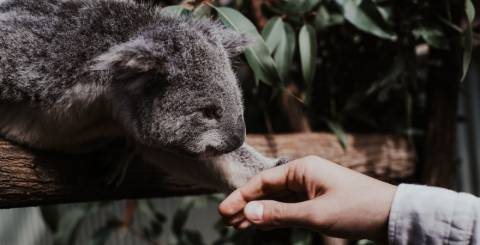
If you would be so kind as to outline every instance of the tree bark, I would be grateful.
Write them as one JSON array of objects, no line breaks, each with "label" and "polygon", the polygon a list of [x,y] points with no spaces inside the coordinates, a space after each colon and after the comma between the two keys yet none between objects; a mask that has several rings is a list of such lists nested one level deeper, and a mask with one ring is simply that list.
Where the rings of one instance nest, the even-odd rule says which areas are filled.
[{"label": "tree bark", "polygon": [[[458,100],[463,67],[463,55],[464,50],[463,43],[463,37],[457,33],[453,33],[450,41],[451,47],[449,50],[442,50],[432,49],[431,57],[429,59],[432,63],[428,76],[427,113],[426,137],[425,150],[423,156],[424,161],[420,161],[418,174],[422,183],[443,187],[451,188],[455,187],[456,177],[458,162],[456,147],[456,140]],[[464,26],[466,21],[465,14],[465,1],[452,1],[450,6],[451,18],[451,22],[459,26]],[[478,6],[478,1],[471,1],[476,3]]]},{"label": "tree bark", "polygon": [[[166,175],[157,167],[137,159],[130,165],[123,183],[117,188],[106,187],[101,181],[101,175],[93,160],[93,156],[85,155],[71,155],[31,150],[0,140],[0,208],[6,208],[61,203],[101,200],[174,196],[209,193],[213,191],[183,183],[170,176]],[[413,174],[415,159],[413,148],[405,139],[396,136],[384,135],[350,135],[348,147],[344,152],[334,135],[319,133],[304,134],[274,135],[273,139],[264,135],[249,135],[247,142],[265,154],[271,156],[280,156],[296,158],[306,155],[318,155],[334,161],[345,166],[381,179],[393,181],[409,177]]]},{"label": "tree bark", "polygon": [[421,183],[443,187],[450,188],[454,187],[456,169],[457,165],[456,144],[457,113],[459,88],[461,72],[461,50],[455,49],[449,51],[435,51],[431,56],[441,61],[442,65],[430,68],[430,78],[428,84],[428,104],[424,160],[419,172]]}]

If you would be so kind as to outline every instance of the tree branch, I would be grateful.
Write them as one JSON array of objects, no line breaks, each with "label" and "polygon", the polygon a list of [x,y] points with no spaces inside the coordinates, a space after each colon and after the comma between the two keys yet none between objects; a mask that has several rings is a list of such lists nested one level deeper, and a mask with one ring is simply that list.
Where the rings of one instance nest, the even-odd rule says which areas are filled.
[{"label": "tree branch", "polygon": [[[61,203],[102,200],[175,196],[208,193],[213,191],[186,184],[170,176],[165,175],[157,166],[143,162],[138,159],[130,166],[124,181],[118,188],[109,188],[102,184],[98,167],[94,164],[93,157],[88,155],[76,156],[56,153],[31,150],[0,140],[0,208],[6,208]],[[269,143],[265,135],[249,135],[247,141],[261,152],[271,156],[275,151],[280,156],[295,158],[311,154],[318,155],[337,162],[343,165],[381,179],[393,181],[413,175],[415,155],[411,147],[404,138],[386,135],[349,135],[349,147],[345,152],[332,134],[314,133],[307,134],[275,135],[273,138],[274,144]]]}]

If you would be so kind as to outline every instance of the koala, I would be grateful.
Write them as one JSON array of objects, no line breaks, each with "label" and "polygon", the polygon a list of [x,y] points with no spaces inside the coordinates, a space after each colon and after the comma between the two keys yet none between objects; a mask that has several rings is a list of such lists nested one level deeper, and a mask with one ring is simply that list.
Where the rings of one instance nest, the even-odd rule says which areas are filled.
[{"label": "koala", "polygon": [[[260,159],[254,149],[244,145],[245,131],[242,96],[230,59],[241,53],[249,43],[249,38],[210,20],[194,20],[184,17],[175,17],[161,13],[161,9],[125,0],[0,0],[0,135],[9,140],[32,148],[70,153],[81,153],[108,152],[118,164],[113,165],[109,182],[116,182],[125,170],[125,166],[134,153],[157,151],[193,159],[207,170],[213,161],[218,172],[228,179],[222,182],[229,186],[235,186],[259,170],[274,165],[275,160],[270,159],[264,163],[257,161],[249,161],[249,157]],[[250,166],[245,162],[256,162],[259,166],[246,167],[238,180],[233,180],[235,175],[231,170],[221,172],[219,168],[231,169],[232,164]],[[157,153],[156,157],[145,157],[158,164],[163,164]],[[137,150],[138,146],[150,150]]]}]

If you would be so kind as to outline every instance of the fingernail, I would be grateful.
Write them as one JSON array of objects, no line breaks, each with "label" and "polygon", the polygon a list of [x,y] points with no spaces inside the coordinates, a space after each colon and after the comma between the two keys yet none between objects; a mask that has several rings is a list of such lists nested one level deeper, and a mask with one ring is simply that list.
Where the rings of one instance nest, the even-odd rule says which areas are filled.
[{"label": "fingernail", "polygon": [[257,202],[249,202],[246,206],[244,210],[245,215],[249,220],[256,221],[262,221],[263,219],[263,206],[261,203]]}]

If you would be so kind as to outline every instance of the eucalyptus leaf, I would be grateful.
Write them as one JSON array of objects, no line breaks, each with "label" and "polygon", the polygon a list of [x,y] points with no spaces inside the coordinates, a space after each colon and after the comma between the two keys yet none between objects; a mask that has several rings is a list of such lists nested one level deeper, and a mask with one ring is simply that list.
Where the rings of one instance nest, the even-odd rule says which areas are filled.
[{"label": "eucalyptus leaf", "polygon": [[138,204],[138,209],[145,219],[149,221],[149,225],[142,229],[144,236],[150,239],[155,239],[159,237],[163,232],[163,226],[166,221],[166,217],[162,214],[156,210],[152,200],[146,199],[142,200],[139,200],[137,206]]},{"label": "eucalyptus leaf", "polygon": [[43,220],[46,225],[50,230],[50,231],[54,233],[56,232],[58,228],[61,215],[59,208],[59,206],[55,205],[48,205],[46,206],[41,206],[40,208],[40,212]]},{"label": "eucalyptus leaf", "polygon": [[449,46],[449,41],[444,33],[444,30],[438,25],[431,23],[425,22],[421,22],[418,27],[414,30],[414,33],[419,35],[420,36],[431,46],[435,48],[442,49],[449,49],[450,45]]},{"label": "eucalyptus leaf", "polygon": [[304,14],[308,12],[313,10],[314,7],[320,3],[320,0],[305,0],[303,5],[302,8],[302,13]]},{"label": "eucalyptus leaf", "polygon": [[392,6],[378,6],[377,4],[377,8],[379,12],[382,16],[387,22],[391,20],[393,15],[393,11]]},{"label": "eucalyptus leaf", "polygon": [[102,227],[94,232],[92,239],[89,241],[89,245],[102,245],[106,244],[109,238],[113,232],[122,226],[122,222],[116,219],[114,219],[107,221],[107,223]]},{"label": "eucalyptus leaf", "polygon": [[86,209],[76,208],[69,210],[63,214],[59,222],[57,231],[54,235],[54,245],[67,245],[72,244],[75,239],[76,233],[85,217],[86,217],[87,213]]},{"label": "eucalyptus leaf", "polygon": [[284,82],[287,80],[293,60],[296,43],[295,33],[292,27],[287,23],[283,24],[284,30],[283,34],[280,40],[280,43],[274,55],[274,59],[276,63],[281,77]]},{"label": "eucalyptus leaf", "polygon": [[226,197],[227,196],[223,193],[218,193],[214,194],[211,194],[206,196],[207,200],[216,204],[218,204],[222,202]]},{"label": "eucalyptus leaf", "polygon": [[472,23],[475,17],[475,9],[473,4],[471,0],[465,0],[465,10],[467,18],[470,23]]},{"label": "eucalyptus leaf", "polygon": [[328,11],[324,6],[320,6],[315,16],[314,23],[317,30],[325,29],[326,28],[330,26],[330,15]]},{"label": "eucalyptus leaf", "polygon": [[147,199],[137,200],[137,210],[142,214],[149,218],[151,218],[155,217],[156,212],[153,205],[150,200]]},{"label": "eucalyptus leaf", "polygon": [[463,51],[462,72],[461,81],[463,81],[464,80],[469,68],[471,62],[471,58],[473,49],[473,34],[472,23],[474,19],[475,15],[475,10],[473,4],[470,0],[465,0],[465,13],[468,21],[467,22],[467,26],[465,32],[464,30],[463,39],[464,39],[463,46]]},{"label": "eucalyptus leaf", "polygon": [[304,24],[301,29],[299,35],[299,43],[300,57],[302,69],[303,78],[306,85],[307,91],[307,97],[306,101],[309,102],[309,95],[311,94],[312,86],[316,71],[317,44],[317,38],[315,30],[313,26],[309,24]]},{"label": "eucalyptus leaf", "polygon": [[198,231],[189,230],[185,230],[183,236],[184,239],[182,239],[184,244],[199,245],[201,245],[205,244],[203,240],[203,238],[200,232]]},{"label": "eucalyptus leaf", "polygon": [[242,15],[241,13],[234,9],[226,7],[215,7],[220,19],[224,25],[231,28],[252,38],[256,41],[245,50],[245,56],[249,65],[255,74],[255,78],[271,85],[281,85],[281,80],[275,63],[270,54],[270,50],[252,22]]},{"label": "eucalyptus leaf", "polygon": [[375,242],[365,239],[361,239],[363,240],[359,240],[356,244],[357,245],[375,245]]},{"label": "eucalyptus leaf", "polygon": [[192,12],[180,5],[171,5],[173,6],[168,6],[161,9],[161,12],[167,15],[176,16],[188,15]]},{"label": "eucalyptus leaf", "polygon": [[276,7],[283,13],[289,15],[294,15],[299,16],[303,15],[312,10],[319,2],[320,4],[320,0],[290,0],[281,2],[279,2]]},{"label": "eucalyptus leaf", "polygon": [[328,120],[326,120],[327,124],[327,125],[331,131],[335,134],[341,145],[343,149],[346,149],[348,144],[348,139],[346,134],[343,128],[339,123]]},{"label": "eucalyptus leaf", "polygon": [[196,7],[192,12],[192,17],[197,19],[206,18],[210,17],[211,13],[211,7],[208,5],[204,3],[202,3]]},{"label": "eucalyptus leaf", "polygon": [[184,227],[188,218],[189,214],[191,210],[194,206],[195,204],[193,200],[189,199],[183,199],[182,202],[180,206],[175,213],[172,222],[172,224],[171,228],[173,233],[179,237],[181,237],[182,234],[184,230]]},{"label": "eucalyptus leaf", "polygon": [[267,22],[261,33],[263,38],[264,39],[266,44],[270,50],[270,54],[273,54],[277,48],[280,43],[282,38],[285,34],[284,28],[284,24],[281,18],[277,16],[272,18],[268,21]]},{"label": "eucalyptus leaf", "polygon": [[301,229],[294,229],[292,232],[290,245],[291,244],[294,245],[308,245],[312,244],[312,232],[307,230]]},{"label": "eucalyptus leaf", "polygon": [[331,13],[322,5],[317,9],[314,21],[314,23],[316,30],[320,31],[336,25],[342,24],[344,23],[344,19],[342,15],[335,13]]},{"label": "eucalyptus leaf", "polygon": [[371,0],[343,0],[342,3],[343,14],[346,20],[359,29],[366,32],[384,39],[396,40],[397,37],[389,23],[385,20],[374,2]]}]

